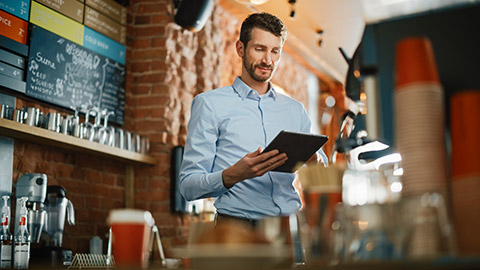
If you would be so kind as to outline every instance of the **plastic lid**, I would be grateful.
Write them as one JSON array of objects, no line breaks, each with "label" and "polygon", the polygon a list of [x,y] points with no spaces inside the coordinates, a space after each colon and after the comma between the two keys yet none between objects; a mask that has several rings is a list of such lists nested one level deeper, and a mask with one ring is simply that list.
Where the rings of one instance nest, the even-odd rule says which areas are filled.
[{"label": "plastic lid", "polygon": [[131,223],[146,224],[150,226],[154,226],[155,222],[150,212],[148,211],[136,209],[112,209],[109,213],[107,220],[107,224],[112,225],[110,224],[125,223]]}]

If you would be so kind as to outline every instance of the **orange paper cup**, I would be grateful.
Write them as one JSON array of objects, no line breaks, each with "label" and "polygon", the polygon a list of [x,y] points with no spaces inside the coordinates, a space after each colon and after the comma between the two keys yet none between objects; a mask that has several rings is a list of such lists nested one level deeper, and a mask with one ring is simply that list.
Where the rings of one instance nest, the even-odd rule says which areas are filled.
[{"label": "orange paper cup", "polygon": [[440,83],[433,48],[429,39],[425,37],[410,37],[401,40],[396,44],[395,67],[395,87],[397,90],[402,87],[416,83]]},{"label": "orange paper cup", "polygon": [[464,176],[476,175],[480,175],[480,156],[479,152],[480,148],[480,141],[478,137],[480,133],[480,122],[478,119],[478,110],[480,107],[480,89],[473,89],[470,91],[464,91],[453,94],[450,100],[450,113],[452,153],[452,173],[453,179]]},{"label": "orange paper cup", "polygon": [[136,268],[140,267],[145,269],[148,265],[149,254],[148,253],[150,237],[152,232],[152,227],[154,224],[154,220],[150,212],[141,210],[131,209],[116,209],[110,211],[107,221],[112,230],[112,248],[115,262],[117,266],[122,267]]}]

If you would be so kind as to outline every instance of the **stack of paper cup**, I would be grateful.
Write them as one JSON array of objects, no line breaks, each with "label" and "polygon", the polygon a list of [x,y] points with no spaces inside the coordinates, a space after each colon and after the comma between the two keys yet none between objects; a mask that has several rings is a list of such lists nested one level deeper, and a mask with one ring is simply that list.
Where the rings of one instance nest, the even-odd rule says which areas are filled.
[{"label": "stack of paper cup", "polygon": [[480,250],[480,216],[480,141],[478,137],[480,133],[480,122],[478,118],[478,110],[480,107],[480,89],[476,89],[469,91],[463,91],[452,95],[450,103],[451,140],[452,146],[451,166],[452,178],[452,194],[453,210],[459,251],[464,255],[480,256]]},{"label": "stack of paper cup", "polygon": [[403,195],[410,196],[420,195],[429,192],[438,192],[446,195],[447,173],[446,165],[444,92],[438,74],[432,44],[426,37],[410,37],[397,42],[395,65],[395,90],[394,94],[395,116],[395,140],[397,149],[402,156],[402,164],[404,172],[403,179]]}]

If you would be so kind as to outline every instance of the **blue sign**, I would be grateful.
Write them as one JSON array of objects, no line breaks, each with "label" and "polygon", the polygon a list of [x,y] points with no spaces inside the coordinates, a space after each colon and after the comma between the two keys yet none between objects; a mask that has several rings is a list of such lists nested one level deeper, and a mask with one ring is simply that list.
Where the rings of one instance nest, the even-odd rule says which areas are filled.
[{"label": "blue sign", "polygon": [[1,9],[24,20],[28,21],[29,12],[30,8],[30,0],[0,0],[0,9]]},{"label": "blue sign", "polygon": [[123,65],[125,65],[126,50],[125,46],[85,26],[84,31],[84,37],[83,46],[95,52],[111,59]]}]

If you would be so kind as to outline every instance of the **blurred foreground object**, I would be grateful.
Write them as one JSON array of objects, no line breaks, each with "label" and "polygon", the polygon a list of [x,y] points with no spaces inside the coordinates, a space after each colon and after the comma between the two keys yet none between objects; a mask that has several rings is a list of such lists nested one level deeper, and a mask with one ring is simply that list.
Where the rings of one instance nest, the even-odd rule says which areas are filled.
[{"label": "blurred foreground object", "polygon": [[291,266],[292,260],[291,246],[289,246],[290,241],[286,235],[279,232],[278,227],[270,225],[261,221],[258,228],[253,228],[241,222],[221,222],[215,227],[212,222],[204,223],[192,224],[193,233],[197,235],[191,238],[192,242],[184,249],[177,250],[178,254],[187,260],[190,260],[192,268],[199,269],[271,269],[275,267],[280,267],[287,268]]},{"label": "blurred foreground object", "polygon": [[480,89],[473,89],[456,93],[451,97],[450,106],[450,116],[452,153],[451,160],[452,165],[451,170],[453,208],[459,251],[462,256],[480,256],[480,181],[480,140],[477,138],[480,133],[480,122],[478,119],[478,110],[480,107]]}]

